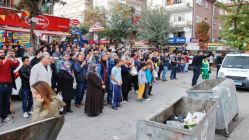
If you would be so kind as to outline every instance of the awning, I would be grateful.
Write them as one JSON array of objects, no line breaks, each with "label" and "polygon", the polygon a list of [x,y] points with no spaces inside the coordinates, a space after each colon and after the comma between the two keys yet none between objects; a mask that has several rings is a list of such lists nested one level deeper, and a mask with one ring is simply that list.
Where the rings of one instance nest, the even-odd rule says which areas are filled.
[{"label": "awning", "polygon": [[[69,36],[72,35],[66,32],[52,31],[51,31],[35,30],[34,29],[34,34],[35,32],[36,36],[46,35],[53,36]],[[30,29],[28,29],[20,27],[14,27],[4,26],[0,26],[0,29],[3,30],[11,31],[16,32],[20,32],[29,33],[30,31]]]}]

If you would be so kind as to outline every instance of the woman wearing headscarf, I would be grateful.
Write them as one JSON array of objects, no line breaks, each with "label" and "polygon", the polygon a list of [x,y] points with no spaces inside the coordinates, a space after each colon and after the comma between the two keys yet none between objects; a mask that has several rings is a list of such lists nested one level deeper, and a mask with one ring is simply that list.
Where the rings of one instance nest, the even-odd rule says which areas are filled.
[{"label": "woman wearing headscarf", "polygon": [[61,66],[60,71],[58,75],[58,91],[61,91],[62,93],[63,100],[66,104],[63,111],[65,112],[63,113],[69,112],[67,113],[72,113],[73,111],[71,109],[71,101],[73,97],[73,85],[74,79],[72,71],[70,66],[71,66],[69,61],[64,61]]},{"label": "woman wearing headscarf", "polygon": [[87,91],[85,105],[85,113],[89,116],[94,117],[102,113],[103,107],[103,97],[105,86],[100,78],[98,77],[97,72],[97,65],[93,63],[89,66],[88,70],[87,81]]},{"label": "woman wearing headscarf", "polygon": [[121,67],[121,74],[123,83],[122,86],[122,96],[124,101],[128,101],[128,94],[131,89],[131,78],[130,73],[130,69],[129,65],[130,67],[130,63],[131,62],[127,61],[126,62],[125,61]]}]

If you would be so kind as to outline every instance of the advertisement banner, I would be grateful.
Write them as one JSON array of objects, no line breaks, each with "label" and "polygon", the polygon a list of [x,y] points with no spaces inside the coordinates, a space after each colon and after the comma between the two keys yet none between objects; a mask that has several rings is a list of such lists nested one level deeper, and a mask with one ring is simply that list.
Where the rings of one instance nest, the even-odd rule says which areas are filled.
[{"label": "advertisement banner", "polygon": [[22,33],[13,33],[13,39],[16,44],[17,42],[22,46],[27,45],[25,46],[29,46],[30,42],[30,34]]},{"label": "advertisement banner", "polygon": [[0,18],[0,26],[3,26],[20,27],[29,29],[30,28],[30,24],[29,24],[31,20],[36,23],[35,30],[60,31],[61,32],[69,32],[69,28],[70,20],[66,18],[57,17],[48,15],[40,15],[31,19],[28,17],[27,12],[19,12],[12,9],[8,9],[0,7],[0,15],[4,15],[5,18]]},{"label": "advertisement banner", "polygon": [[0,31],[0,47],[5,41],[5,31],[1,30]]}]

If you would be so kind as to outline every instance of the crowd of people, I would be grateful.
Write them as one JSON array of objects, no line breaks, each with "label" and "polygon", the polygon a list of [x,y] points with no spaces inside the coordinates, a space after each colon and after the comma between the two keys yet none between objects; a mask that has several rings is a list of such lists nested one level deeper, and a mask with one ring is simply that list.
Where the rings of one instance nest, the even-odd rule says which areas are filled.
[{"label": "crowd of people", "polygon": [[[32,116],[33,121],[41,120],[50,117],[56,116],[73,112],[71,105],[73,104],[78,108],[84,108],[85,113],[89,116],[97,116],[103,112],[104,105],[109,104],[114,110],[118,110],[120,106],[129,100],[129,94],[132,92],[137,94],[137,101],[142,102],[150,99],[153,94],[153,86],[159,79],[165,82],[168,80],[177,80],[177,73],[184,73],[188,71],[190,56],[189,51],[174,51],[170,53],[166,50],[129,50],[124,47],[119,48],[112,46],[106,47],[95,45],[85,45],[81,47],[75,44],[58,44],[55,41],[49,45],[41,45],[34,55],[31,49],[26,47],[15,49],[9,46],[2,46],[0,49],[0,114],[3,122],[8,122],[12,119],[7,115],[11,112],[10,107],[10,97],[16,76],[12,73],[18,66],[20,62],[16,58],[21,56],[23,65],[18,71],[21,80],[21,84],[20,94],[22,98],[22,107],[24,119]],[[206,63],[203,61],[211,55],[205,57],[196,55],[200,57],[193,59],[194,67],[194,75],[192,85],[195,85],[202,69],[201,65]],[[171,69],[170,77],[166,77],[169,69]],[[205,69],[209,68],[209,64]],[[70,102],[74,99],[74,103]]]}]

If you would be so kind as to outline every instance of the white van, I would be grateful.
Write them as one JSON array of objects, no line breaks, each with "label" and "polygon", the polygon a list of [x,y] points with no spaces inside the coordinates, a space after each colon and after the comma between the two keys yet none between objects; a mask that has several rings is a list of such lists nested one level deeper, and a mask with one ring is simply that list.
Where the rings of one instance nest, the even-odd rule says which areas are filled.
[{"label": "white van", "polygon": [[227,54],[224,59],[220,69],[218,73],[218,77],[224,78],[228,78],[233,80],[234,81],[236,86],[238,87],[245,88],[249,89],[249,54]]}]

